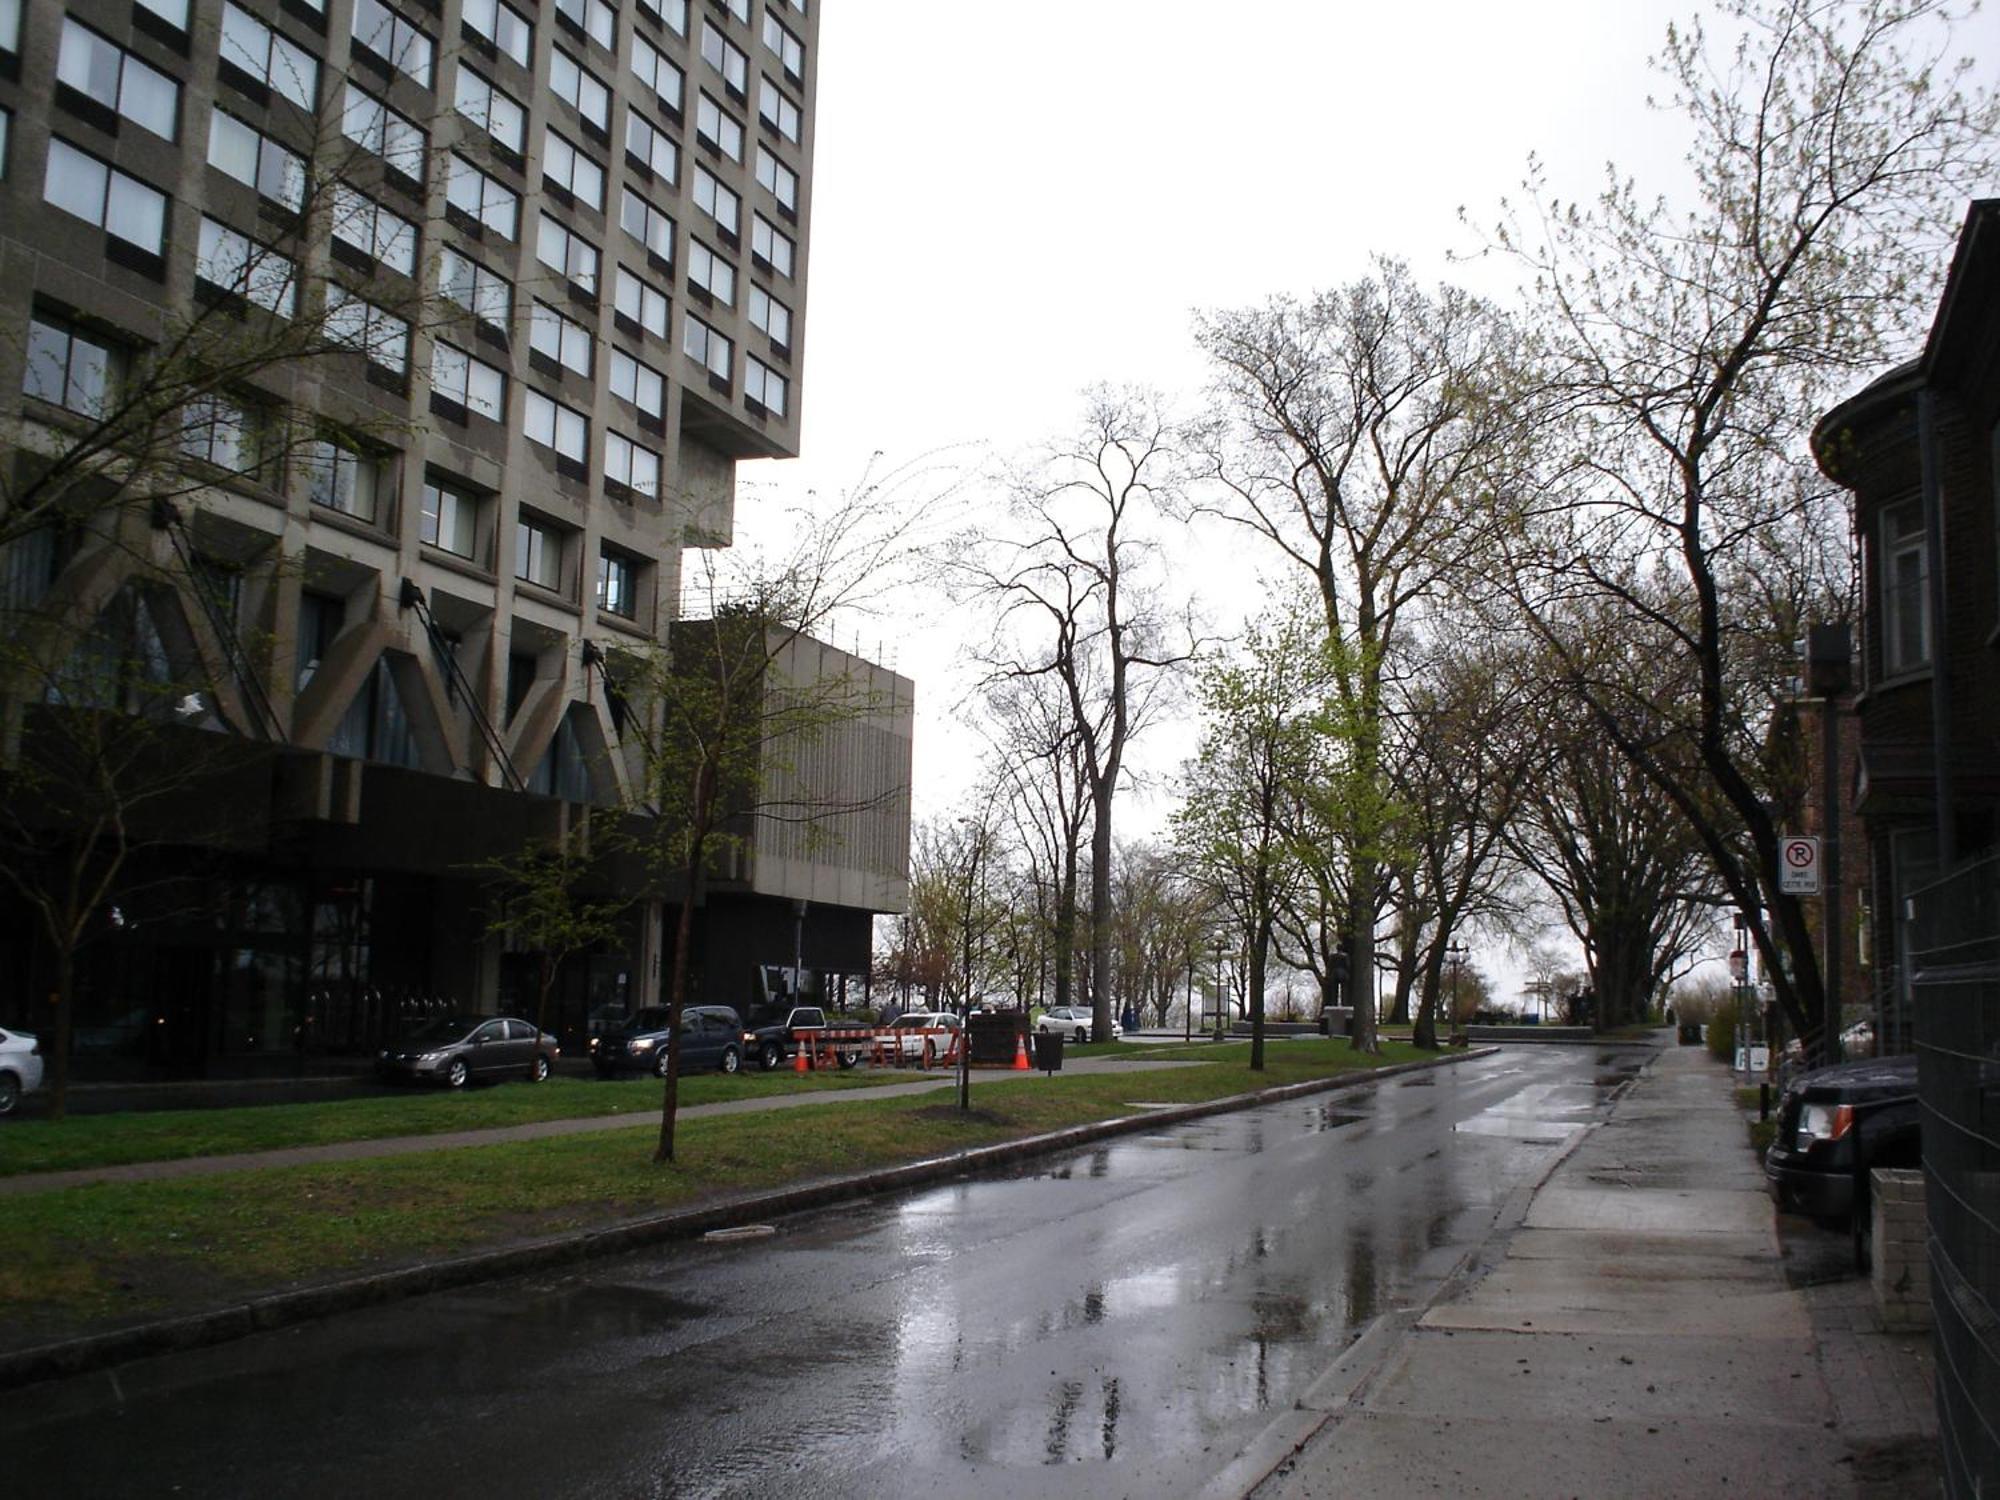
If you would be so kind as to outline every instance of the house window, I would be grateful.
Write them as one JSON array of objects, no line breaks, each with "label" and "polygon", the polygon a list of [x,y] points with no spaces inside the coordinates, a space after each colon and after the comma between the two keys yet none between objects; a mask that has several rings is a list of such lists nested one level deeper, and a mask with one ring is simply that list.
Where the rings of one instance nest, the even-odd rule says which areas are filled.
[{"label": "house window", "polygon": [[756,166],[756,178],[759,184],[772,194],[781,207],[790,212],[796,212],[798,195],[798,176],[768,148],[760,144],[757,151]]},{"label": "house window", "polygon": [[314,110],[317,97],[318,61],[314,56],[271,29],[248,12],[224,0],[220,58],[306,111]]},{"label": "house window", "polygon": [[743,158],[743,130],[740,123],[704,91],[698,98],[697,119],[697,137],[733,161],[740,162]]},{"label": "house window", "polygon": [[603,209],[604,172],[602,167],[554,130],[545,131],[543,162],[545,179],[596,210]]},{"label": "house window", "polygon": [[355,0],[352,21],[352,35],[356,44],[428,89],[432,82],[434,42],[422,29],[376,0]]},{"label": "house window", "polygon": [[471,260],[450,246],[439,252],[439,290],[443,295],[487,325],[501,332],[505,332],[511,316],[511,286],[506,278]]},{"label": "house window", "polygon": [[389,167],[413,182],[422,182],[427,144],[426,133],[410,120],[350,82],[346,85],[341,126],[343,136],[383,159]]},{"label": "house window", "polygon": [[803,46],[799,39],[780,23],[768,10],[763,19],[762,36],[765,47],[779,59],[786,75],[795,82],[803,82]]},{"label": "house window", "polygon": [[793,276],[794,256],[793,241],[760,215],[753,215],[752,253],[754,259],[759,260],[777,273],[789,279]]},{"label": "house window", "polygon": [[212,113],[207,159],[210,165],[295,213],[301,209],[306,195],[306,160],[239,120],[218,110]]},{"label": "house window", "polygon": [[548,85],[555,96],[572,105],[584,119],[602,130],[608,130],[609,112],[609,92],[607,86],[590,71],[558,47],[552,50]]},{"label": "house window", "polygon": [[1920,502],[1913,501],[1885,510],[1881,523],[1882,647],[1885,674],[1890,676],[1928,666],[1931,656],[1926,539]]},{"label": "house window", "polygon": [[178,83],[123,51],[119,46],[73,19],[64,17],[57,66],[58,81],[169,142],[177,139]]},{"label": "house window", "polygon": [[517,578],[549,590],[561,592],[563,535],[552,526],[523,517],[517,521],[515,572]]},{"label": "house window", "polygon": [[673,256],[674,226],[672,219],[654,205],[627,188],[621,203],[620,223],[626,232],[645,246],[649,253],[670,264]]},{"label": "house window", "polygon": [[739,98],[747,97],[747,56],[738,48],[728,41],[712,23],[705,21],[702,29],[701,52],[704,61],[716,72],[721,75],[727,87]]},{"label": "house window", "polygon": [[613,47],[615,31],[615,11],[603,0],[556,0],[556,13],[567,20],[580,31],[608,50]]},{"label": "house window", "polygon": [[791,314],[787,306],[753,283],[749,289],[748,311],[750,323],[768,336],[775,348],[790,349]]},{"label": "house window", "polygon": [[663,416],[665,380],[661,372],[614,347],[611,352],[609,385],[613,394],[641,411],[657,418]]},{"label": "house window", "polygon": [[417,226],[348,186],[337,184],[333,188],[330,231],[332,238],[370,259],[405,275],[414,274],[417,251]]},{"label": "house window", "polygon": [[558,220],[544,213],[540,220],[536,258],[544,265],[562,274],[580,289],[593,296],[597,293],[599,252],[595,246],[570,231]]},{"label": "house window", "polygon": [[300,458],[309,498],[313,504],[371,523],[376,522],[383,466],[378,458],[363,454],[328,438],[305,443]]},{"label": "house window", "polygon": [[157,257],[163,255],[168,198],[164,195],[56,137],[50,137],[43,197],[48,203],[104,229],[108,235]]},{"label": "house window", "polygon": [[500,371],[446,343],[438,342],[433,345],[432,384],[434,393],[486,418],[497,421],[504,419],[506,376]]},{"label": "house window", "polygon": [[633,559],[606,549],[600,553],[597,584],[597,606],[602,611],[628,619],[635,618],[637,608],[635,582],[636,569]]},{"label": "house window", "polygon": [[688,357],[703,365],[715,376],[727,383],[731,374],[733,358],[733,347],[731,341],[698,318],[689,315],[684,318],[683,350]]},{"label": "house window", "polygon": [[525,150],[526,113],[520,103],[469,67],[461,65],[457,72],[454,96],[454,108],[457,113],[477,125],[502,147],[518,155]]},{"label": "house window", "polygon": [[635,33],[632,38],[629,67],[634,78],[649,88],[674,117],[679,118],[683,109],[684,76],[677,66]]},{"label": "house window", "polygon": [[478,500],[472,495],[449,486],[427,481],[422,491],[420,534],[423,542],[462,557],[473,558],[477,541]]},{"label": "house window", "polygon": [[662,130],[654,126],[635,110],[627,109],[626,151],[628,159],[648,169],[657,176],[670,183],[678,180],[679,150],[677,143]]},{"label": "house window", "polygon": [[101,417],[107,410],[123,368],[122,352],[63,325],[37,317],[31,319],[23,373],[23,393],[89,417]]},{"label": "house window", "polygon": [[773,415],[781,418],[786,415],[787,388],[786,379],[753,357],[746,355],[744,382],[745,399],[760,406]]},{"label": "house window", "polygon": [[249,473],[259,465],[258,421],[251,408],[223,396],[196,397],[182,409],[178,446],[184,455],[238,473]]},{"label": "house window", "polygon": [[586,463],[589,437],[589,420],[581,413],[531,388],[525,395],[523,430],[530,441],[554,451],[561,457],[578,464]]},{"label": "house window", "polygon": [[473,220],[511,240],[518,237],[519,196],[458,154],[448,157],[447,203]]},{"label": "house window", "polygon": [[592,374],[594,340],[588,329],[563,315],[548,304],[536,300],[531,307],[530,345],[532,349],[551,361],[589,379]]},{"label": "house window", "polygon": [[658,492],[661,458],[658,453],[613,431],[606,431],[605,476],[606,486],[621,485],[638,494],[651,498],[656,497]]},{"label": "house window", "polygon": [[740,199],[734,191],[724,186],[703,167],[697,166],[695,170],[694,197],[697,206],[710,216],[715,223],[733,239],[739,233],[740,215]]},{"label": "house window", "polygon": [[621,266],[616,273],[616,311],[645,332],[662,339],[667,338],[669,299],[663,291]]},{"label": "house window", "polygon": [[291,317],[296,310],[297,288],[296,268],[289,259],[213,219],[202,218],[195,269],[198,279],[229,295],[237,296],[280,317]]},{"label": "house window", "polygon": [[462,24],[490,43],[501,53],[522,67],[530,66],[533,44],[533,26],[529,20],[501,0],[465,0],[462,11]]},{"label": "house window", "polygon": [[786,96],[770,78],[761,78],[759,114],[762,121],[776,130],[787,140],[795,144],[800,140],[801,117],[799,106]]},{"label": "house window", "polygon": [[408,321],[346,291],[337,285],[329,285],[324,330],[329,341],[362,353],[368,360],[400,376],[407,372],[411,326]]}]

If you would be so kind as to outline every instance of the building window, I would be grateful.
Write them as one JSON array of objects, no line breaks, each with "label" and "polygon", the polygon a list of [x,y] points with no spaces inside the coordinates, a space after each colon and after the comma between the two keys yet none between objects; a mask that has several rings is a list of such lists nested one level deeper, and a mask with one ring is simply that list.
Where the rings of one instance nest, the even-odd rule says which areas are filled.
[{"label": "building window", "polygon": [[555,96],[572,105],[584,119],[602,131],[608,131],[609,113],[609,91],[604,82],[559,48],[551,52],[549,86]]},{"label": "building window", "polygon": [[1890,676],[1928,666],[1931,656],[1926,537],[1920,502],[1914,501],[1885,510],[1881,522],[1882,645],[1885,674]]},{"label": "building window", "polygon": [[31,319],[23,372],[23,393],[95,419],[106,414],[124,367],[123,352],[61,324],[36,317]]},{"label": "building window", "polygon": [[789,279],[793,276],[794,260],[794,245],[791,239],[759,214],[753,216],[752,257],[777,273]]},{"label": "building window", "polygon": [[688,24],[686,0],[638,0],[639,9],[662,23],[676,34],[685,38]]},{"label": "building window", "polygon": [[548,304],[537,301],[532,304],[530,338],[531,348],[549,360],[588,379],[592,377],[594,341],[590,332],[582,325],[566,317]]},{"label": "building window", "polygon": [[376,0],[355,0],[352,21],[352,36],[357,45],[428,89],[432,83],[434,44],[430,36],[419,27]]},{"label": "building window", "polygon": [[439,290],[446,297],[495,330],[505,333],[511,317],[511,285],[504,277],[471,260],[448,245],[439,254]]},{"label": "building window", "polygon": [[[184,33],[188,30],[188,0],[135,0],[139,6],[175,30]],[[0,11],[4,11],[7,3],[18,3],[18,0],[0,0]]]},{"label": "building window", "polygon": [[724,186],[703,167],[697,166],[695,170],[694,197],[697,206],[709,215],[733,240],[739,234],[740,216],[740,199],[734,191]]},{"label": "building window", "polygon": [[295,265],[287,257],[206,216],[202,219],[195,271],[198,279],[226,294],[238,297],[275,315],[288,318],[295,314],[298,288]]},{"label": "building window", "polygon": [[701,54],[704,61],[723,78],[725,84],[737,98],[747,98],[747,56],[738,48],[728,41],[713,23],[705,21],[702,29]]},{"label": "building window", "polygon": [[318,61],[313,55],[271,29],[248,12],[226,0],[223,9],[220,55],[222,61],[235,67],[304,110],[315,110],[317,97]]},{"label": "building window", "polygon": [[677,143],[662,130],[654,126],[635,110],[627,108],[626,150],[628,159],[647,169],[660,178],[670,183],[678,181],[679,151]]},{"label": "building window", "polygon": [[210,114],[211,125],[207,159],[210,165],[295,213],[304,205],[307,169],[305,160],[236,118],[218,110]]},{"label": "building window", "polygon": [[688,277],[690,285],[706,291],[715,301],[727,306],[733,306],[735,301],[735,271],[733,265],[719,256],[698,239],[690,238]]},{"label": "building window", "polygon": [[330,232],[333,240],[382,265],[406,275],[414,274],[417,254],[417,226],[355,190],[338,183],[333,187]]},{"label": "building window", "polygon": [[748,304],[749,320],[753,326],[766,334],[776,348],[789,350],[792,314],[787,306],[753,283],[749,289]]},{"label": "building window", "polygon": [[650,254],[671,265],[673,256],[674,224],[669,216],[628,188],[624,191],[621,207],[620,222],[626,232],[645,246]]},{"label": "building window", "polygon": [[614,347],[611,352],[609,385],[613,394],[645,413],[656,418],[663,417],[665,380],[661,372]]},{"label": "building window", "polygon": [[462,157],[454,153],[448,159],[447,197],[449,205],[471,219],[510,240],[516,239],[518,234],[519,196]]},{"label": "building window", "polygon": [[604,171],[602,167],[550,127],[545,133],[543,164],[545,179],[595,210],[602,211],[604,187]]},{"label": "building window", "polygon": [[408,321],[346,291],[337,285],[330,284],[327,293],[327,307],[324,329],[329,342],[360,352],[371,362],[400,376],[406,373],[408,365],[410,329]]},{"label": "building window", "polygon": [[727,382],[732,374],[733,346],[730,340],[696,317],[687,314],[684,319],[683,351],[687,356],[708,369],[713,376]]},{"label": "building window", "polygon": [[777,130],[786,140],[796,144],[800,141],[801,118],[799,106],[786,96],[770,78],[761,78],[759,113],[761,121]]},{"label": "building window", "polygon": [[803,44],[767,10],[763,20],[762,37],[765,47],[778,58],[786,75],[796,83],[803,83]]},{"label": "building window", "polygon": [[178,82],[124,52],[119,46],[73,19],[64,17],[57,66],[59,82],[168,141],[177,139]]},{"label": "building window", "polygon": [[391,168],[411,181],[421,183],[427,146],[426,133],[410,120],[350,82],[346,85],[341,127],[344,136],[382,159]]},{"label": "building window", "polygon": [[645,332],[662,339],[667,338],[668,328],[669,298],[663,291],[621,266],[616,273],[616,312]]},{"label": "building window", "polygon": [[750,0],[724,0],[731,15],[746,25],[750,22],[751,15]]},{"label": "building window", "polygon": [[520,103],[469,67],[461,65],[457,71],[454,89],[454,108],[457,113],[480,127],[499,145],[518,156],[525,151],[526,113]]},{"label": "building window", "polygon": [[[0,53],[18,54],[24,0],[0,0]],[[185,29],[184,16],[180,26]]]},{"label": "building window", "polygon": [[376,521],[384,466],[378,458],[360,453],[330,438],[305,443],[300,459],[309,499],[314,504],[372,524]]},{"label": "building window", "polygon": [[629,67],[633,77],[650,89],[669,112],[678,120],[683,110],[684,78],[681,69],[635,33],[632,38]]},{"label": "building window", "polygon": [[579,31],[609,51],[613,48],[615,36],[615,11],[603,0],[556,0],[556,13],[568,21]]},{"label": "building window", "polygon": [[756,178],[759,184],[772,194],[781,207],[789,212],[796,213],[798,198],[798,176],[768,148],[760,144],[757,151]]},{"label": "building window", "polygon": [[589,437],[589,423],[585,415],[531,388],[525,394],[524,431],[529,440],[552,450],[561,457],[578,464],[586,463]]},{"label": "building window", "polygon": [[517,521],[515,568],[516,578],[555,592],[561,592],[563,536],[555,527],[524,517]]},{"label": "building window", "polygon": [[46,202],[104,229],[109,236],[158,257],[164,255],[167,197],[56,137],[49,140],[44,196]]},{"label": "building window", "polygon": [[599,266],[599,250],[546,213],[540,219],[536,258],[544,265],[562,274],[574,285],[592,296],[597,293]]},{"label": "building window", "polygon": [[699,95],[697,114],[697,137],[733,161],[741,162],[743,158],[743,130],[740,123],[705,92]]},{"label": "building window", "polygon": [[744,382],[745,398],[780,418],[786,416],[787,388],[786,379],[753,357],[746,355]]},{"label": "building window", "polygon": [[184,455],[238,473],[251,473],[259,464],[259,423],[255,414],[248,406],[217,394],[193,399],[182,409],[178,445]]},{"label": "building window", "polygon": [[512,7],[499,0],[464,0],[462,15],[463,25],[482,37],[500,52],[522,67],[531,65],[533,46],[533,27],[531,22]]},{"label": "building window", "polygon": [[423,542],[464,558],[473,558],[476,549],[479,502],[473,495],[447,485],[426,481],[422,491],[420,534]]},{"label": "building window", "polygon": [[627,619],[635,618],[637,609],[636,590],[636,563],[630,558],[607,549],[600,552],[597,583],[597,605],[600,610]]},{"label": "building window", "polygon": [[606,431],[605,480],[607,487],[621,485],[635,493],[650,498],[657,498],[662,458],[656,451],[634,442],[615,432]]},{"label": "building window", "polygon": [[433,345],[432,384],[434,393],[488,419],[499,421],[504,419],[506,377],[502,372],[446,343],[438,342]]}]

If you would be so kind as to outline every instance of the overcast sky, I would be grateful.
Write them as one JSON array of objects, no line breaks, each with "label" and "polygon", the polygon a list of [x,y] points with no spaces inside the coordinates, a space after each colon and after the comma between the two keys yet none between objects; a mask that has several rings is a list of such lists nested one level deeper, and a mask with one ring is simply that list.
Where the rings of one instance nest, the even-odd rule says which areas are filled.
[{"label": "overcast sky", "polygon": [[[889,468],[940,450],[1018,449],[1068,428],[1089,384],[1141,382],[1196,399],[1206,376],[1190,336],[1190,313],[1347,283],[1366,274],[1373,254],[1402,256],[1426,282],[1447,278],[1504,299],[1511,273],[1503,264],[1458,261],[1478,248],[1459,211],[1488,226],[1536,154],[1561,196],[1595,193],[1609,159],[1656,191],[1675,186],[1685,137],[1679,118],[1647,107],[1662,82],[1646,65],[1690,0],[1438,0],[1403,6],[1336,0],[1269,0],[1251,9],[1184,0],[1027,0],[972,5],[936,0],[826,0],[822,10],[801,459],[745,467],[738,528],[751,535],[773,498],[850,487],[878,450]],[[904,619],[869,623],[864,642],[887,637],[880,658],[917,679],[920,710],[914,795],[919,816],[948,809],[965,785],[969,748],[952,721],[966,685],[932,601],[913,601]],[[1166,735],[1153,760],[1179,758]],[[1158,798],[1131,821],[1157,820]]]}]

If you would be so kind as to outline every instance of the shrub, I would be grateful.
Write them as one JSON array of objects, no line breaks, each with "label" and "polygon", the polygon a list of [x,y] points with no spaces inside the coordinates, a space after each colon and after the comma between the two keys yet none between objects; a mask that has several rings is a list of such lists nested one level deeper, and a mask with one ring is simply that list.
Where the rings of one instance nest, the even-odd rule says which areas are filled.
[{"label": "shrub", "polygon": [[1734,1063],[1734,1034],[1735,1016],[1732,1010],[1719,1010],[1707,1023],[1707,1046],[1712,1055],[1726,1063]]}]

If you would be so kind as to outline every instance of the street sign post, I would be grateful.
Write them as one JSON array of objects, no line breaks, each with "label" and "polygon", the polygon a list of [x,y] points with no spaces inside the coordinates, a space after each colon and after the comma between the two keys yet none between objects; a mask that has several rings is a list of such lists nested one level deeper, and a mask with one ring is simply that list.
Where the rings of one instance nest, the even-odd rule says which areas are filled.
[{"label": "street sign post", "polygon": [[1817,895],[1821,892],[1820,839],[1809,836],[1787,836],[1781,839],[1779,847],[1779,884],[1782,893],[1792,895]]}]

